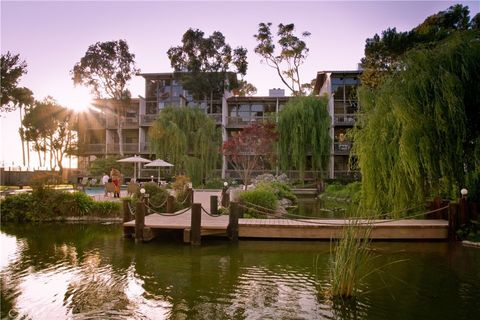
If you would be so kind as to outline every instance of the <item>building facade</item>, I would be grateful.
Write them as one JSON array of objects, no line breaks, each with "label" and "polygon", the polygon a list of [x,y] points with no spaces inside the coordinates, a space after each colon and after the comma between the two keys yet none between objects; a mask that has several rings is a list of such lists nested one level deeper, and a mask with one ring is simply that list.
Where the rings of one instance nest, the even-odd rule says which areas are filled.
[{"label": "building facade", "polygon": [[333,142],[331,151],[329,171],[328,175],[330,179],[351,180],[359,179],[359,172],[356,170],[355,163],[351,163],[350,152],[352,148],[353,142],[346,133],[355,125],[359,108],[359,104],[357,92],[360,82],[361,70],[354,71],[326,71],[318,72],[314,89],[314,94],[321,96],[326,94],[328,97],[328,111],[332,118],[332,124],[330,128],[330,135]]},{"label": "building facade", "polygon": [[[145,73],[140,75],[145,79],[145,96],[131,99],[127,107],[110,100],[97,100],[89,111],[81,115],[79,123],[79,168],[86,170],[92,161],[98,158],[119,155],[121,147],[125,156],[137,154],[151,159],[155,158],[150,150],[148,131],[165,106],[193,106],[201,108],[205,113],[213,118],[222,131],[222,138],[225,142],[232,134],[255,122],[278,119],[278,113],[288,101],[283,89],[271,89],[268,96],[239,97],[228,91],[224,91],[223,95],[212,96],[203,100],[197,100],[182,86],[181,75],[177,73]],[[332,119],[330,134],[333,140],[328,177],[332,179],[349,179],[356,178],[356,172],[351,170],[349,164],[349,154],[352,144],[346,136],[346,131],[354,126],[358,102],[356,92],[359,82],[360,71],[335,71],[331,72],[318,72],[314,91],[316,95],[329,95],[328,109]],[[234,171],[228,165],[224,157],[218,175],[222,177],[236,177]],[[143,170],[141,175],[148,177],[153,173],[148,170]],[[295,178],[295,172],[286,172],[290,177]],[[253,174],[261,174],[267,171],[260,171]],[[309,178],[309,171],[305,176]]]}]

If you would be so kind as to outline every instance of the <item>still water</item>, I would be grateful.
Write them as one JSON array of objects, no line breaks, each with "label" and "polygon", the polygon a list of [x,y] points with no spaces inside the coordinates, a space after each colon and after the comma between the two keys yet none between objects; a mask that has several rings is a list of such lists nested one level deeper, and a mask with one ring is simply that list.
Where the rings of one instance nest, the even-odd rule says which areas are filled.
[{"label": "still water", "polygon": [[379,270],[362,282],[362,293],[355,301],[332,301],[321,294],[328,286],[328,269],[330,246],[329,242],[297,241],[240,241],[237,245],[223,240],[206,240],[199,248],[163,239],[138,245],[130,239],[123,239],[121,225],[44,224],[32,225],[2,225],[0,234],[1,248],[0,272],[1,282],[1,319],[303,319],[478,319],[480,312],[480,250],[447,243],[373,243],[375,258],[373,267]]}]

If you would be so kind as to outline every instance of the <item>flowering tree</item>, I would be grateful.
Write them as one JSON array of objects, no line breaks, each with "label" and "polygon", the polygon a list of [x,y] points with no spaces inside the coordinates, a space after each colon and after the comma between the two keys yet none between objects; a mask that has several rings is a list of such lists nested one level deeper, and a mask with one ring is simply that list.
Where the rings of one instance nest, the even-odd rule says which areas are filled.
[{"label": "flowering tree", "polygon": [[223,154],[226,156],[227,160],[242,179],[246,189],[250,181],[253,170],[259,170],[272,165],[276,159],[275,144],[278,139],[278,135],[276,129],[276,124],[268,122],[264,123],[255,123],[245,128],[237,133],[233,133],[231,138],[225,142],[222,147]]}]

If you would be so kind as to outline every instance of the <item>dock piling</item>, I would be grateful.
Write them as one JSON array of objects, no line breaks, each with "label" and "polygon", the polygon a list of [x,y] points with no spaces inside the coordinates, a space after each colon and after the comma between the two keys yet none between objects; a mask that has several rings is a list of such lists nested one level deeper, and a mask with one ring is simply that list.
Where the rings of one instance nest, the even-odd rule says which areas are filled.
[{"label": "dock piling", "polygon": [[193,203],[191,209],[191,230],[190,243],[193,245],[200,245],[201,243],[201,204],[199,203]]},{"label": "dock piling", "polygon": [[231,241],[238,241],[239,230],[239,226],[238,222],[239,222],[240,207],[238,203],[238,202],[231,201],[230,204],[229,222],[227,230],[228,234],[229,237]]},{"label": "dock piling", "polygon": [[145,215],[145,205],[143,201],[143,199],[141,199],[141,200],[137,202],[135,216],[135,240],[136,242],[140,242],[144,240]]},{"label": "dock piling", "polygon": [[174,212],[175,202],[175,197],[171,195],[168,195],[167,198],[166,209],[166,213],[172,213]]},{"label": "dock piling", "polygon": [[210,198],[210,213],[213,215],[217,215],[218,213],[218,196],[214,195],[211,195]]}]

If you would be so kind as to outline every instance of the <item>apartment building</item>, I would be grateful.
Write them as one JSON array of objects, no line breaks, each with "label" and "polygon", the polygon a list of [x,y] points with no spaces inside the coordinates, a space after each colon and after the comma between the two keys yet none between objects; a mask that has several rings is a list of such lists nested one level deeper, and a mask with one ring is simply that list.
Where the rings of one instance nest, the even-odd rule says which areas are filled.
[{"label": "apartment building", "polygon": [[326,94],[329,98],[328,103],[328,111],[332,118],[332,125],[330,129],[330,135],[333,141],[331,152],[329,171],[328,175],[330,179],[353,180],[359,179],[359,173],[349,161],[352,142],[346,132],[355,125],[357,117],[356,113],[359,107],[357,92],[360,81],[361,70],[353,71],[326,71],[318,72],[314,89],[314,94],[321,96]]},{"label": "apartment building", "polygon": [[[235,132],[254,122],[262,122],[266,120],[276,120],[279,112],[289,99],[282,89],[271,89],[268,96],[239,97],[226,90],[222,95],[213,96],[203,100],[197,100],[182,86],[181,73],[145,73],[140,75],[145,79],[145,97],[133,98],[128,106],[122,107],[112,100],[98,100],[90,111],[81,116],[79,139],[79,168],[86,169],[95,158],[119,154],[122,147],[124,155],[138,154],[148,158],[154,158],[150,151],[148,131],[163,108],[167,106],[194,106],[199,107],[215,120],[221,131],[224,142]],[[332,116],[332,125],[330,133],[333,141],[328,177],[334,179],[349,179],[356,178],[356,173],[349,168],[349,154],[352,144],[345,135],[348,129],[354,126],[358,101],[355,93],[359,83],[360,71],[318,72],[314,93],[318,95],[329,94],[329,112]],[[224,157],[219,173],[222,178],[235,177],[235,173],[228,165]],[[119,129],[121,133],[122,144],[119,143]],[[287,172],[290,176],[295,177],[295,172]],[[151,172],[145,171],[145,176],[149,176]],[[121,110],[119,118],[117,110]]]}]

